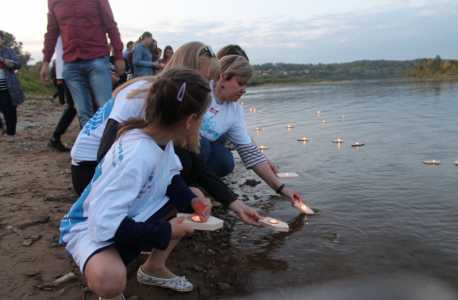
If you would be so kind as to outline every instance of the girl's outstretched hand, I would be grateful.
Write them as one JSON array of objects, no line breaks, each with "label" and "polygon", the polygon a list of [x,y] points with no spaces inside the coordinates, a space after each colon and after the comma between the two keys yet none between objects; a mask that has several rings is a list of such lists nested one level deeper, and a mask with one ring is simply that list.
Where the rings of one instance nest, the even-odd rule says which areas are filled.
[{"label": "girl's outstretched hand", "polygon": [[293,189],[284,187],[280,194],[287,197],[291,200],[292,205],[293,207],[296,203],[301,204],[302,202],[301,197],[297,191]]},{"label": "girl's outstretched hand", "polygon": [[244,223],[255,226],[260,227],[259,223],[258,222],[259,219],[264,219],[264,217],[260,216],[255,209],[252,208],[244,204],[244,203],[237,199],[229,205],[229,208],[236,212],[237,214]]},{"label": "girl's outstretched hand", "polygon": [[171,225],[172,230],[171,239],[180,239],[187,233],[193,233],[194,230],[190,227],[182,223],[185,219],[185,217],[181,217],[179,218],[173,218],[173,219],[169,221]]},{"label": "girl's outstretched hand", "polygon": [[194,210],[200,217],[202,221],[202,222],[206,222],[210,216],[212,205],[210,199],[201,197],[199,198],[195,198],[191,201],[191,205]]}]

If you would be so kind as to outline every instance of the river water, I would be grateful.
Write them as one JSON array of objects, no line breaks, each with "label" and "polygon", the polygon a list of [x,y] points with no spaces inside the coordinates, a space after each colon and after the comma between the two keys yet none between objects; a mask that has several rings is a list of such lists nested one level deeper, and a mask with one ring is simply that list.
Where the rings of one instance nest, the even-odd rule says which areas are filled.
[{"label": "river water", "polygon": [[[242,100],[248,129],[257,145],[271,147],[263,152],[284,172],[296,172],[301,177],[281,180],[289,187],[296,189],[301,195],[304,203],[320,211],[318,215],[305,217],[292,208],[288,200],[274,195],[264,182],[255,187],[239,187],[239,196],[265,216],[270,216],[288,223],[291,230],[287,233],[250,227],[240,222],[236,223],[231,246],[238,260],[233,267],[238,273],[237,281],[249,292],[280,292],[286,288],[324,285],[336,280],[406,272],[435,279],[458,288],[458,167],[452,164],[458,160],[458,80],[405,80],[397,79],[296,85],[282,85],[249,88]],[[230,180],[237,186],[247,177],[256,178],[251,172],[231,176]],[[423,165],[424,160],[439,160],[441,165]],[[354,142],[365,143],[363,147],[350,147]],[[339,138],[345,141],[341,145],[330,141]],[[305,143],[296,140],[303,136],[310,139]],[[288,131],[287,125],[295,126]]]}]

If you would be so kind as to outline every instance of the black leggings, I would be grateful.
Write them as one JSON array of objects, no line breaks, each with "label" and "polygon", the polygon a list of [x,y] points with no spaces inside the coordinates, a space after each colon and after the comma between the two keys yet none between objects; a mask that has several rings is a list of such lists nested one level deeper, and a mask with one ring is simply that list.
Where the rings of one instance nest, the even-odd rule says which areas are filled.
[{"label": "black leggings", "polygon": [[97,162],[82,162],[77,166],[73,165],[71,166],[72,178],[73,187],[78,196],[80,196],[84,190],[89,184],[94,176],[95,170],[97,166]]},{"label": "black leggings", "polygon": [[[9,91],[7,90],[0,90],[0,111],[3,113],[6,125],[7,133],[7,135],[14,136],[16,132],[17,118],[17,106],[13,106]],[[0,128],[4,127],[3,126],[0,120]]]}]

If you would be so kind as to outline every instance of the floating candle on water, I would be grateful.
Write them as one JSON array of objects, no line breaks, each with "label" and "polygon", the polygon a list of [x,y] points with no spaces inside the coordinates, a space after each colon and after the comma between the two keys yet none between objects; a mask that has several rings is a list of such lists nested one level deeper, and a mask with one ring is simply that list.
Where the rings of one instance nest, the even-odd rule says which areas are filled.
[{"label": "floating candle on water", "polygon": [[341,115],[341,118],[345,118],[344,114],[342,117]]},{"label": "floating candle on water", "polygon": [[318,111],[317,110],[317,114],[320,114],[322,112]]},{"label": "floating candle on water", "polygon": [[458,161],[456,161],[452,163],[456,166],[458,166]]},{"label": "floating candle on water", "polygon": [[354,144],[352,144],[352,147],[358,147],[363,146],[366,144],[357,142]]},{"label": "floating candle on water", "polygon": [[297,141],[309,141],[309,139],[305,137],[297,139]]},{"label": "floating candle on water", "polygon": [[254,109],[254,112],[256,112],[256,109]]},{"label": "floating candle on water", "polygon": [[293,172],[289,172],[287,173],[278,173],[275,175],[279,178],[295,178],[300,176],[297,173]]},{"label": "floating candle on water", "polygon": [[324,124],[328,123],[324,120],[321,122]]},{"label": "floating candle on water", "polygon": [[197,216],[195,215],[190,218],[195,222],[202,222],[201,218],[199,217],[201,216]]},{"label": "floating candle on water", "polygon": [[288,129],[293,128],[294,128],[294,126],[288,125],[287,127]]},{"label": "floating candle on water", "polygon": [[259,112],[260,114],[264,114],[264,112],[260,111]]},{"label": "floating candle on water", "polygon": [[345,140],[341,140],[340,138],[336,140],[332,140],[333,143],[343,143],[344,141]]},{"label": "floating candle on water", "polygon": [[424,161],[421,163],[427,164],[438,165],[442,163],[439,161],[433,160],[431,161]]},{"label": "floating candle on water", "polygon": [[267,147],[261,146],[258,148],[261,150],[266,150],[270,148],[271,147]]},{"label": "floating candle on water", "polygon": [[315,214],[315,212],[310,208],[304,204],[300,204],[296,202],[294,205],[294,209],[295,208],[302,213],[307,214]]},{"label": "floating candle on water", "polygon": [[258,222],[261,226],[269,228],[275,231],[286,232],[290,231],[289,230],[289,227],[287,223],[268,217],[266,217],[263,219],[258,220]]},{"label": "floating candle on water", "polygon": [[262,128],[258,128],[258,127],[253,130],[258,131],[262,130],[260,129]]}]

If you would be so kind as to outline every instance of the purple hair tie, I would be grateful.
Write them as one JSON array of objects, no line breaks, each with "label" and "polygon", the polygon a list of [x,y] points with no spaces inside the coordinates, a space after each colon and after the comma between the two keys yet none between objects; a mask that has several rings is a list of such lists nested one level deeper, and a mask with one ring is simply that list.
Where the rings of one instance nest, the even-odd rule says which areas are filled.
[{"label": "purple hair tie", "polygon": [[183,84],[180,89],[177,96],[177,100],[181,102],[183,99],[185,92],[186,86],[186,82],[183,82]]}]

